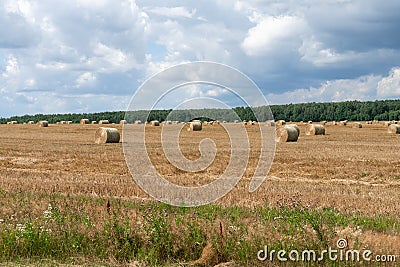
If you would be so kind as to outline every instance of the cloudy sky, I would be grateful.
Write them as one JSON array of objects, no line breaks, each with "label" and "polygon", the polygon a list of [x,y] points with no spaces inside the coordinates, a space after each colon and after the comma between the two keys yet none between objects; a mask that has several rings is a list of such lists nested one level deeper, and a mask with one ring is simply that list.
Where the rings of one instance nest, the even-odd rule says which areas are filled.
[{"label": "cloudy sky", "polygon": [[400,98],[400,1],[395,0],[379,1],[316,0],[280,1],[260,0],[238,1],[219,0],[215,1],[90,0],[55,1],[51,0],[2,0],[0,6],[0,118],[15,115],[43,113],[88,112],[125,109],[136,89],[150,76],[166,68],[183,62],[198,61],[213,61],[229,65],[243,72],[255,82],[271,104],[330,101],[390,99]]}]

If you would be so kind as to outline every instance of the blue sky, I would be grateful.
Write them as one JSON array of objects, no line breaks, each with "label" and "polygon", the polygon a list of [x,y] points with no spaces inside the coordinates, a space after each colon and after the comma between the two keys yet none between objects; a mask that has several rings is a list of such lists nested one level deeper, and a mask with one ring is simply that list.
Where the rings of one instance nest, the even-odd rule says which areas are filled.
[{"label": "blue sky", "polygon": [[83,0],[60,1],[44,0],[5,0],[0,3],[0,97],[0,118],[15,115],[42,113],[89,112],[112,110],[124,110],[136,89],[151,75],[176,64],[192,61],[213,61],[229,65],[243,72],[255,81],[271,104],[331,101],[391,99],[400,99],[400,1],[367,1],[330,0],[268,1],[259,0],[239,1],[213,1]]}]

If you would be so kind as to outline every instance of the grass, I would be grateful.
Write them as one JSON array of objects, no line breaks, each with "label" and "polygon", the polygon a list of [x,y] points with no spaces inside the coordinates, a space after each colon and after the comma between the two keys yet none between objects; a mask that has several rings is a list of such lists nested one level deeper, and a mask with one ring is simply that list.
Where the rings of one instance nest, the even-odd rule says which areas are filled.
[{"label": "grass", "polygon": [[[0,262],[39,262],[43,259],[60,263],[84,264],[88,262],[109,265],[126,264],[137,260],[147,266],[162,266],[188,262],[198,259],[207,243],[211,243],[218,256],[218,262],[234,261],[242,266],[265,266],[265,262],[257,261],[257,252],[266,245],[271,249],[299,250],[310,249],[320,251],[330,246],[335,247],[335,238],[343,237],[337,229],[351,228],[366,233],[371,229],[389,235],[400,235],[400,221],[387,215],[365,216],[361,214],[345,214],[328,207],[316,210],[303,205],[300,200],[273,207],[267,204],[253,208],[238,206],[223,207],[217,204],[193,208],[174,207],[155,202],[135,203],[118,199],[110,199],[81,196],[70,197],[57,194],[34,194],[19,191],[9,192],[1,191],[0,258]],[[359,237],[348,241],[351,247],[361,246]],[[338,266],[337,263],[326,260],[322,263],[329,266]],[[4,209],[15,205],[19,205],[19,209]]]}]

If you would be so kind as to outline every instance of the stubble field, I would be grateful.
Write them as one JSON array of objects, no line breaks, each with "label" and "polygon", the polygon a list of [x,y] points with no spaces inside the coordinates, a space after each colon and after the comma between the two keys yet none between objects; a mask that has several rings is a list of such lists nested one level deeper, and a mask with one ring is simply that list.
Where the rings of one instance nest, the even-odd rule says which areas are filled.
[{"label": "stubble field", "polygon": [[[277,143],[275,157],[268,177],[257,191],[249,194],[248,187],[258,161],[260,138],[258,126],[246,126],[251,146],[248,166],[243,177],[232,191],[212,205],[198,208],[176,208],[155,202],[135,184],[127,168],[121,144],[94,144],[94,134],[99,125],[50,125],[46,129],[34,125],[0,125],[0,217],[2,261],[13,261],[23,258],[47,259],[84,264],[95,262],[114,265],[131,263],[149,265],[180,264],[184,262],[209,266],[221,262],[230,261],[241,266],[263,264],[257,260],[257,251],[267,245],[277,248],[315,248],[334,247],[337,238],[346,238],[350,248],[367,248],[377,253],[400,255],[400,135],[389,135],[384,125],[365,125],[361,129],[342,126],[326,126],[326,136],[305,136],[305,125],[300,125],[301,134],[297,143]],[[189,160],[200,157],[198,146],[202,138],[212,138],[217,146],[217,157],[209,168],[198,173],[186,173],[170,165],[162,152],[161,127],[178,127],[165,125],[160,127],[146,126],[146,144],[150,158],[157,170],[173,183],[189,186],[201,185],[217,179],[227,166],[230,158],[229,137],[222,126],[204,126],[201,132],[181,131],[180,144],[182,152]],[[68,246],[51,252],[52,243],[42,240],[36,249],[27,249],[32,245],[26,237],[26,224],[36,231],[36,239],[43,235],[60,242],[82,242],[78,247]],[[63,214],[62,228],[56,219],[50,222],[43,215],[50,206]],[[203,248],[209,243],[213,244],[214,258],[195,263],[201,256]],[[70,236],[81,235],[82,241],[63,239],[57,234],[70,231]],[[120,249],[121,239],[128,236],[132,239]],[[92,250],[90,242],[98,242],[99,250]],[[107,229],[117,224],[122,226],[121,231]],[[109,125],[117,128],[122,132],[122,125]],[[50,231],[40,230],[45,225]],[[74,214],[79,214],[79,218],[72,219]],[[105,234],[104,240],[96,235]],[[91,223],[82,222],[85,217]]]}]

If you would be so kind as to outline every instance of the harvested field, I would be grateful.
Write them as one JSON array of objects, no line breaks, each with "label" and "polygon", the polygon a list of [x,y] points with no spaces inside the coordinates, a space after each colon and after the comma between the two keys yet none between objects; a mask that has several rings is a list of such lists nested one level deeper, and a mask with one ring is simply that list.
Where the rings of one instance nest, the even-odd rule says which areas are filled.
[{"label": "harvested field", "polygon": [[[328,208],[344,214],[370,217],[381,216],[400,221],[400,135],[389,135],[384,125],[370,124],[363,128],[340,127],[326,124],[327,134],[318,136],[300,135],[298,142],[278,143],[274,160],[269,176],[259,189],[252,193],[248,192],[249,183],[256,167],[259,154],[260,134],[258,127],[246,125],[251,147],[249,165],[235,189],[215,203],[224,208],[244,207],[254,209],[265,207],[266,203],[272,208],[290,207],[300,205],[320,212]],[[138,204],[153,203],[152,199],[135,184],[127,169],[121,143],[114,143],[98,145],[93,143],[93,136],[99,126],[90,124],[85,127],[73,124],[67,126],[51,124],[45,128],[19,124],[17,125],[0,125],[0,187],[2,192],[26,192],[41,199],[42,194],[56,194],[64,197],[68,203],[80,197],[99,199],[111,198]],[[200,157],[198,145],[201,140],[208,137],[215,141],[217,149],[216,159],[208,169],[197,173],[186,173],[170,165],[162,151],[160,135],[163,127],[153,127],[149,124],[146,128],[146,144],[150,158],[158,171],[170,181],[185,186],[203,185],[217,179],[227,166],[230,156],[229,137],[222,125],[204,125],[202,131],[190,132],[183,128],[179,139],[183,155],[192,160]],[[362,239],[363,245],[374,247],[380,242],[385,242],[384,251],[399,254],[399,228],[394,226],[390,230],[381,230],[370,227]],[[7,200],[10,206],[0,205],[0,216],[6,217],[16,213],[23,217],[27,210],[18,210],[18,203]],[[42,213],[46,200],[41,200],[32,207],[32,213]],[[128,124],[123,126],[139,129],[145,125]],[[244,216],[241,223],[252,225]],[[300,131],[305,132],[305,125],[299,125]],[[122,133],[122,125],[114,125]],[[280,236],[273,236],[272,240],[279,240]],[[167,127],[182,127],[173,124]],[[257,231],[255,226],[248,231]],[[269,228],[262,228],[266,234]],[[95,216],[105,216],[101,212]],[[84,207],[85,211],[91,207]]]},{"label": "harvested field", "polygon": [[[394,214],[400,214],[400,206],[396,204],[400,196],[400,160],[400,135],[387,135],[387,128],[379,125],[369,127],[360,129],[326,126],[328,134],[324,136],[300,136],[297,143],[279,143],[268,179],[257,192],[250,194],[246,193],[245,186],[254,171],[258,154],[259,132],[257,127],[246,126],[251,142],[250,162],[244,177],[233,192],[220,201],[225,204],[239,203],[246,205],[256,205],[268,200],[273,203],[279,197],[301,191],[310,192],[303,197],[318,202],[320,206],[329,205],[339,209],[360,211],[373,214],[385,210]],[[98,195],[132,198],[147,196],[133,182],[126,167],[121,143],[100,145],[93,144],[93,136],[99,126],[93,125],[83,128],[78,125],[61,126],[52,124],[47,129],[35,128],[20,124],[20,125],[0,125],[1,151],[0,164],[1,188],[8,190],[17,189],[39,191],[56,191],[60,193],[79,194],[94,193]],[[191,181],[186,174],[171,166],[163,155],[160,136],[162,127],[146,127],[146,140],[151,159],[163,174],[171,176],[171,181],[183,181],[189,185],[209,182],[220,175],[229,161],[229,138],[222,126],[206,126],[194,136],[191,132],[181,131],[181,146],[183,154],[190,159],[199,158],[198,142],[204,138],[209,137],[216,141],[218,153],[214,164]],[[115,125],[118,130],[122,133],[122,126]],[[299,126],[303,133],[306,126]]]}]

